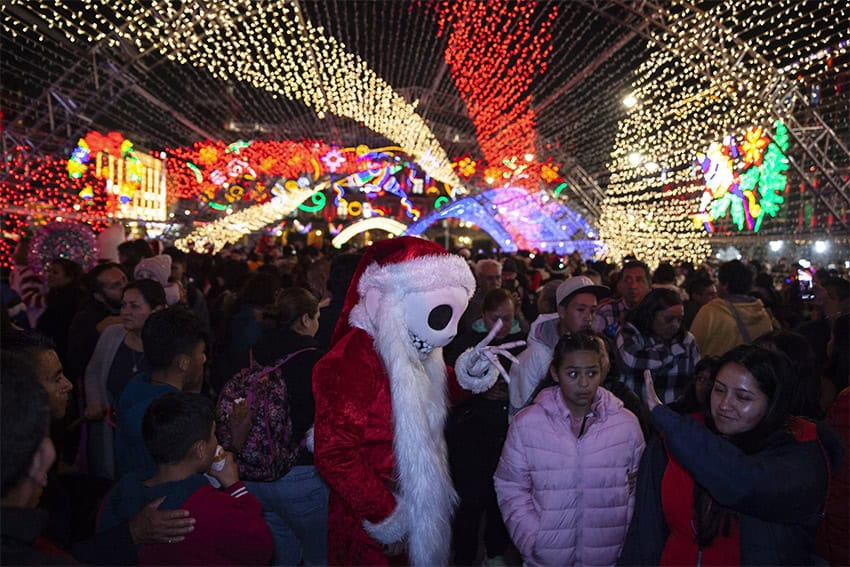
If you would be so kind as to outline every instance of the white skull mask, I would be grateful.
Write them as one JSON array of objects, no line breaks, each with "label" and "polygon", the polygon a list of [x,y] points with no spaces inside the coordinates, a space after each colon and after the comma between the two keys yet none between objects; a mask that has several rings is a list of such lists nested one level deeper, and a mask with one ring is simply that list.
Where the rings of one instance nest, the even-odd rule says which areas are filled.
[{"label": "white skull mask", "polygon": [[424,354],[430,353],[433,349],[447,345],[456,336],[458,321],[468,305],[468,298],[466,290],[461,287],[449,287],[431,291],[410,293],[405,296],[403,306],[405,323],[408,330],[409,336],[417,350]]}]

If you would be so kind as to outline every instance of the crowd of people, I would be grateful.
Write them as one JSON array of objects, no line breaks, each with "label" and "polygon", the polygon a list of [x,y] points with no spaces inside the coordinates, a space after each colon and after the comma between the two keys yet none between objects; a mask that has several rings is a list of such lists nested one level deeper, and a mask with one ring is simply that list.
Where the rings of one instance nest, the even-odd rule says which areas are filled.
[{"label": "crowd of people", "polygon": [[[814,285],[801,288],[797,266],[736,260],[715,264],[665,263],[652,267],[635,257],[618,264],[542,253],[488,254],[456,250],[476,276],[475,290],[442,357],[450,367],[482,341],[506,347],[493,386],[472,395],[450,377],[445,436],[451,480],[458,499],[452,519],[451,563],[459,565],[849,564],[850,548],[847,464],[850,282],[841,270],[809,269]],[[21,240],[13,268],[2,274],[2,564],[334,564],[336,540],[328,527],[329,501],[336,482],[324,477],[313,456],[314,429],[325,435],[332,426],[317,415],[316,383],[330,384],[321,372],[362,254],[357,251],[260,244],[250,250],[233,246],[216,255],[188,254],[139,239],[121,244],[117,262],[104,261],[87,271],[67,258],[51,262],[42,278],[27,262],[27,240]]]}]

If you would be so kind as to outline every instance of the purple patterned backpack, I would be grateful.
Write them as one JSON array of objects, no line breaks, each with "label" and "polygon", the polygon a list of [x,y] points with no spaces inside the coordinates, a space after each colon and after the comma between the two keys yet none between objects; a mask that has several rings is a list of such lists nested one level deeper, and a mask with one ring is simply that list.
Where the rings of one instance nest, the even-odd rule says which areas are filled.
[{"label": "purple patterned backpack", "polygon": [[[271,366],[265,366],[254,363],[239,372],[226,383],[219,397],[217,410],[217,436],[221,445],[235,455],[241,480],[265,482],[277,480],[290,470],[297,456],[298,448],[291,443],[293,437],[288,398],[283,369],[284,364],[298,354],[310,349],[302,349],[288,355]],[[242,450],[238,453],[233,449],[230,419],[235,400],[246,399],[253,416],[251,428]]]}]

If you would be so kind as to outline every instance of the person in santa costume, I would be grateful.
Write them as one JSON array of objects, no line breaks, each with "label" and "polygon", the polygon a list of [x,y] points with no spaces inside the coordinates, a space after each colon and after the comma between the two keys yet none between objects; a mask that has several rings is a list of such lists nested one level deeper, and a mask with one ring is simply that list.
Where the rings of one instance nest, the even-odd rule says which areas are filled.
[{"label": "person in santa costume", "polygon": [[[328,563],[336,565],[377,565],[408,561],[415,565],[447,565],[451,543],[451,521],[456,499],[449,472],[443,431],[447,412],[447,380],[453,377],[443,360],[442,349],[457,334],[457,324],[475,290],[475,280],[465,260],[428,241],[410,236],[380,241],[366,250],[352,281],[328,352],[316,365],[312,376],[315,401],[314,456],[317,469],[330,487],[328,527]],[[459,384],[473,391],[484,391],[495,382],[499,372],[494,353],[513,346],[486,347],[486,342],[462,355],[456,364]]]}]

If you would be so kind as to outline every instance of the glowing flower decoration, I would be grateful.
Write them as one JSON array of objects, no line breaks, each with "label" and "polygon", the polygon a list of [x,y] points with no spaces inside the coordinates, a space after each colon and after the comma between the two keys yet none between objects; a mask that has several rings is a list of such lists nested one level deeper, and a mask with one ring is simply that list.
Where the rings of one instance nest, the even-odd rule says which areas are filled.
[{"label": "glowing flower decoration", "polygon": [[476,173],[478,163],[468,156],[464,156],[464,157],[456,161],[452,165],[462,177],[467,179]]},{"label": "glowing flower decoration", "polygon": [[713,142],[705,154],[697,152],[697,160],[701,167],[706,186],[715,198],[721,197],[728,191],[735,182],[735,176],[733,162],[728,156],[728,149],[723,149],[727,146]]},{"label": "glowing flower decoration", "polygon": [[559,173],[559,166],[555,165],[545,164],[541,166],[540,173],[541,177],[545,182],[549,183],[553,183],[561,177]]},{"label": "glowing flower decoration", "polygon": [[199,152],[199,162],[204,165],[210,165],[216,162],[218,158],[218,151],[214,147],[206,146],[201,148]]},{"label": "glowing flower decoration", "polygon": [[484,174],[486,178],[493,179],[499,179],[502,175],[502,170],[494,166],[492,166],[485,169]]},{"label": "glowing flower decoration", "polygon": [[69,177],[77,179],[82,177],[82,174],[86,171],[87,167],[85,163],[75,159],[68,159],[67,169]]},{"label": "glowing flower decoration", "polygon": [[269,156],[264,158],[260,161],[259,168],[263,173],[267,172],[277,163],[277,159],[273,157]]},{"label": "glowing flower decoration", "polygon": [[762,161],[765,148],[767,148],[769,141],[765,135],[763,128],[760,127],[751,128],[745,133],[744,140],[741,144],[741,149],[746,164],[760,166]]},{"label": "glowing flower decoration", "polygon": [[67,169],[69,177],[77,179],[80,178],[87,168],[86,164],[90,161],[91,153],[90,148],[86,141],[81,138],[72,153],[67,165]]},{"label": "glowing flower decoration", "polygon": [[346,159],[342,153],[337,148],[333,148],[324,155],[321,159],[322,162],[330,172],[335,173],[346,161]]},{"label": "glowing flower decoration", "polygon": [[[787,129],[781,121],[776,121],[773,142],[768,141],[762,128],[749,128],[739,148],[730,135],[722,145],[713,142],[706,154],[698,152],[696,159],[705,182],[705,187],[700,200],[699,212],[692,217],[695,226],[702,225],[709,233],[715,230],[713,222],[728,216],[737,229],[758,232],[766,217],[775,217],[784,201],[783,193],[787,183],[785,172],[789,166],[786,156],[788,145]],[[735,158],[740,162],[735,164],[731,158]]]},{"label": "glowing flower decoration", "polygon": [[93,188],[91,184],[87,184],[78,194],[80,198],[87,200],[93,199],[94,195]]}]

